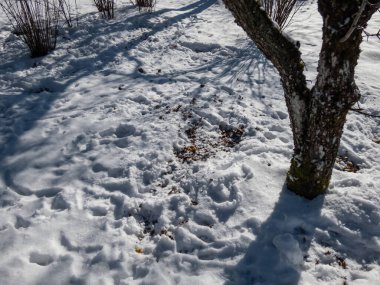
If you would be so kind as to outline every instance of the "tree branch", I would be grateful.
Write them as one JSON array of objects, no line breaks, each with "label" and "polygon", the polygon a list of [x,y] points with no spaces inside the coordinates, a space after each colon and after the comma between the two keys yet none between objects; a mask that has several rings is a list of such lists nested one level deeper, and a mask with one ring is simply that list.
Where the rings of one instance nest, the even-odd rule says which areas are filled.
[{"label": "tree branch", "polygon": [[380,118],[380,115],[375,115],[364,112],[363,109],[359,108],[350,108],[350,110],[366,116],[376,118]]},{"label": "tree branch", "polygon": [[380,7],[380,1],[374,3],[368,2],[368,4],[376,9],[379,9]]},{"label": "tree branch", "polygon": [[267,58],[272,62],[279,72],[284,90],[286,103],[289,111],[291,124],[293,129],[295,149],[299,148],[301,144],[300,141],[304,132],[305,120],[307,120],[307,116],[311,95],[311,93],[307,86],[306,79],[304,75],[304,65],[301,57],[301,53],[296,44],[292,39],[281,32],[280,28],[268,15],[258,1],[254,0],[224,0],[225,5],[232,13],[236,20],[237,24],[241,26]]},{"label": "tree branch", "polygon": [[342,43],[348,40],[348,39],[352,34],[354,30],[358,27],[358,23],[360,18],[362,15],[368,2],[367,0],[363,0],[363,1],[358,12],[355,17],[353,22],[350,28],[343,38],[339,41]]},{"label": "tree branch", "polygon": [[[280,71],[288,71],[293,62],[300,64],[300,56],[301,54],[296,45],[290,38],[281,33],[279,26],[270,18],[258,1],[252,0],[224,0],[225,4],[235,17],[237,24],[242,27],[259,48],[265,55],[276,67]],[[287,60],[289,57],[293,58],[292,63]],[[302,70],[303,70],[303,67],[299,66]]]}]

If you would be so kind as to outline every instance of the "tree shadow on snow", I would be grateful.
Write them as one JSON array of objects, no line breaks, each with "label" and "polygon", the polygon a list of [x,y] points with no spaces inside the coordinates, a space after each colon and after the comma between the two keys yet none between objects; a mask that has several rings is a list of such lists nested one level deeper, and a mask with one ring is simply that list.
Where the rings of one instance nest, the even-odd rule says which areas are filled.
[{"label": "tree shadow on snow", "polygon": [[316,222],[312,221],[318,221],[324,201],[324,197],[322,196],[310,201],[303,198],[292,193],[284,186],[277,202],[270,216],[259,226],[253,221],[251,225],[247,222],[247,227],[251,227],[252,231],[256,235],[256,239],[249,245],[244,256],[236,266],[228,267],[225,271],[227,280],[224,285],[242,285],[265,284],[281,285],[282,284],[298,284],[302,270],[302,264],[305,260],[316,229]]},{"label": "tree shadow on snow", "polygon": [[[151,13],[134,16],[118,22],[104,22],[104,26],[98,24],[88,28],[89,33],[76,43],[75,47],[91,47],[91,43],[98,37],[109,34],[111,30],[114,31],[126,29],[126,23],[132,23],[136,29],[141,28],[141,24],[146,20],[170,11],[185,12],[171,17],[167,17],[163,22],[150,26],[151,30],[131,40],[113,46],[109,46],[103,50],[94,51],[95,57],[79,57],[72,60],[65,70],[61,71],[61,78],[46,78],[32,84],[32,89],[21,91],[2,90],[0,94],[0,130],[2,134],[0,138],[0,174],[9,188],[19,188],[18,195],[30,195],[31,191],[19,187],[12,182],[12,176],[23,170],[31,164],[24,161],[16,160],[11,163],[7,162],[8,158],[34,148],[38,148],[45,144],[43,138],[33,145],[24,145],[20,140],[22,135],[33,129],[36,125],[51,109],[56,101],[77,81],[96,72],[107,72],[106,68],[120,53],[125,54],[128,60],[136,62],[137,66],[134,72],[124,75],[134,78],[142,78],[141,73],[137,70],[141,63],[137,58],[129,55],[129,50],[134,48],[151,36],[186,18],[199,13],[216,3],[216,0],[200,0],[178,9],[163,9]],[[0,65],[0,70],[15,71],[24,71],[32,68],[33,62],[38,63],[40,59],[30,59],[20,65],[20,57],[8,56],[7,60]],[[58,59],[59,62],[69,61],[72,56],[70,52]],[[44,67],[49,70],[54,67],[54,63],[45,62]],[[144,80],[150,80],[156,76],[145,76]],[[17,82],[13,82],[12,88],[17,86]],[[11,93],[18,93],[14,95],[7,95]],[[103,28],[102,32],[99,27]]]},{"label": "tree shadow on snow", "polygon": [[[12,176],[17,173],[30,166],[37,167],[37,165],[33,165],[33,158],[28,156],[28,161],[25,161],[25,158],[17,158],[17,155],[32,150],[37,150],[49,143],[43,138],[30,142],[23,142],[21,138],[27,132],[35,128],[37,124],[51,108],[52,104],[60,97],[58,93],[47,91],[43,91],[29,94],[25,93],[17,95],[5,96],[0,96],[0,135],[0,175],[3,179],[5,185],[11,189],[19,195],[28,196],[34,193],[30,189],[14,183]],[[50,193],[54,193],[58,192],[58,188],[54,189],[41,189],[37,195],[46,196]],[[54,86],[58,88],[65,88],[58,84],[50,84],[47,86]],[[40,153],[36,151],[35,158],[39,157]],[[8,161],[9,157],[13,159]]]},{"label": "tree shadow on snow", "polygon": [[[172,9],[168,8],[155,11],[151,13],[144,13],[125,18],[125,20],[107,24],[105,28],[102,26],[89,27],[89,36],[84,38],[84,39],[76,45],[81,46],[89,46],[98,38],[119,31],[123,31],[129,28],[133,31],[139,29],[147,29],[147,31],[136,37],[128,39],[124,42],[114,45],[97,53],[96,60],[93,58],[81,58],[76,60],[76,64],[90,70],[99,68],[98,64],[100,60],[105,65],[113,61],[117,56],[121,54],[127,58],[131,62],[135,62],[136,63],[134,72],[127,74],[122,74],[134,78],[141,78],[141,73],[137,70],[142,66],[142,62],[137,58],[131,54],[131,51],[139,45],[151,37],[185,19],[198,14],[217,3],[217,0],[200,0],[186,6],[176,9]],[[150,23],[149,20],[172,11],[176,11],[185,12],[174,16],[166,17],[164,21],[157,23]],[[147,81],[159,76],[150,74],[146,74],[143,78]],[[72,72],[76,72],[74,69]]]}]

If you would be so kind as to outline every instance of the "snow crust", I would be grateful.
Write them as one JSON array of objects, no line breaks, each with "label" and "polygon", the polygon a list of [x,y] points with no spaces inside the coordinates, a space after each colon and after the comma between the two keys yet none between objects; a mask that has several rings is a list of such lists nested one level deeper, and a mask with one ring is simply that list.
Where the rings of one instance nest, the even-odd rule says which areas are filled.
[{"label": "snow crust", "polygon": [[[21,41],[13,34],[4,15],[0,16],[0,284],[87,284],[227,284],[378,284],[380,277],[380,130],[379,119],[352,112],[348,118],[330,188],[325,196],[309,201],[288,192],[283,185],[293,149],[288,117],[278,74],[237,25],[221,3],[215,0],[159,0],[155,12],[142,15],[126,1],[119,1],[115,19],[108,21],[99,18],[90,0],[80,0],[79,5],[79,25],[71,29],[61,28],[56,51],[43,58],[31,59]],[[291,37],[300,42],[309,80],[313,83],[320,44],[320,20],[315,1],[308,1],[286,31]],[[366,112],[379,115],[380,42],[375,39],[363,43],[356,79],[362,93],[360,105]],[[177,155],[189,145],[201,153],[204,159],[186,162]],[[377,15],[371,22],[370,28],[380,25]],[[235,140],[226,142],[230,133],[235,134]]]}]

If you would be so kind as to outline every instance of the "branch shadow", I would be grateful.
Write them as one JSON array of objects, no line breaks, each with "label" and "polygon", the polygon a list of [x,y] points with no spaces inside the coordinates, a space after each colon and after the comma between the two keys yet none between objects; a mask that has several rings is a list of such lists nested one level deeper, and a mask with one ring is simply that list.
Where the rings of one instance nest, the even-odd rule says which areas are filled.
[{"label": "branch shadow", "polygon": [[[60,77],[41,78],[38,82],[34,82],[32,89],[19,90],[15,91],[10,88],[0,90],[0,130],[2,134],[0,138],[1,147],[0,152],[0,175],[8,186],[14,189],[11,176],[24,169],[29,165],[18,159],[9,163],[7,159],[32,148],[40,147],[46,142],[42,141],[35,145],[24,145],[21,141],[21,136],[36,127],[37,123],[50,111],[53,105],[68,89],[71,85],[96,71],[101,71],[121,53],[125,54],[127,59],[136,63],[136,69],[130,74],[122,74],[131,78],[143,77],[137,69],[141,63],[139,59],[129,54],[129,50],[134,48],[151,36],[190,16],[200,13],[217,2],[217,0],[200,0],[178,9],[164,9],[151,13],[138,15],[115,22],[104,22],[104,25],[96,25],[88,29],[89,34],[81,39],[76,43],[77,47],[87,47],[97,38],[107,34],[111,31],[126,30],[126,23],[132,23],[135,29],[140,28],[140,23],[170,11],[181,11],[180,15],[169,16],[162,22],[150,27],[151,30],[132,40],[120,43],[114,46],[110,46],[96,53],[95,57],[76,58],[71,62],[69,53],[61,57],[59,61],[70,61],[66,68],[60,72]],[[24,62],[14,56],[9,56],[0,65],[0,69],[9,72],[24,72],[41,59],[29,59]],[[151,80],[159,76],[149,75],[142,78],[146,80]],[[21,188],[19,195],[29,195],[31,191],[25,191]],[[46,63],[45,67],[48,71],[53,67],[54,63]],[[17,78],[11,77],[17,86]]]},{"label": "branch shadow", "polygon": [[248,247],[245,255],[237,265],[225,269],[225,273],[228,278],[224,285],[265,284],[298,284],[301,274],[303,261],[307,258],[307,254],[316,229],[313,220],[318,220],[320,216],[324,200],[323,196],[316,198],[311,201],[305,199],[292,193],[284,186],[277,202],[271,214],[261,226],[251,225],[252,232],[256,235],[256,239]]}]

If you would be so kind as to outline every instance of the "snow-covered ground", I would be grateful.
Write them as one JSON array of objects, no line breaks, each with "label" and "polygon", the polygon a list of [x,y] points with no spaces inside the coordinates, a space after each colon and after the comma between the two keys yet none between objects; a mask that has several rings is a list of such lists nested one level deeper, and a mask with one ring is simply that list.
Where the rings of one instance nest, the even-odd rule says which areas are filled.
[{"label": "snow-covered ground", "polygon": [[[380,119],[353,112],[349,115],[330,189],[325,196],[309,201],[288,192],[283,185],[292,152],[291,132],[278,74],[235,23],[225,7],[215,0],[160,0],[154,13],[141,15],[126,1],[119,1],[115,20],[107,21],[99,18],[90,0],[78,0],[80,15],[77,27],[61,30],[56,51],[43,58],[31,59],[25,46],[13,35],[4,15],[0,16],[0,284],[73,284],[77,285],[130,284],[364,284],[380,284]],[[380,115],[380,42],[376,38],[364,43],[356,79],[363,95],[359,106],[367,113]],[[300,42],[309,77],[312,83],[320,44],[320,18],[314,1],[308,1],[286,31]],[[378,15],[372,22],[371,29],[380,26]]]}]

